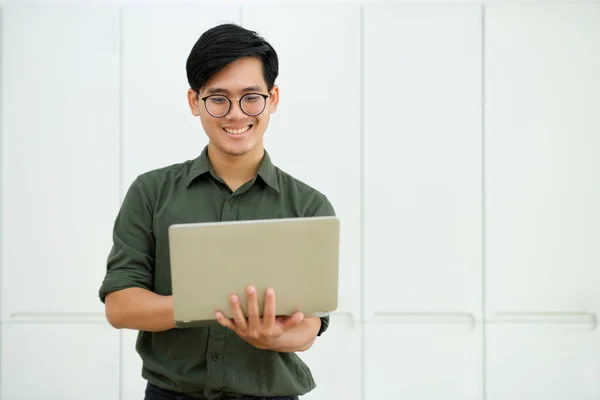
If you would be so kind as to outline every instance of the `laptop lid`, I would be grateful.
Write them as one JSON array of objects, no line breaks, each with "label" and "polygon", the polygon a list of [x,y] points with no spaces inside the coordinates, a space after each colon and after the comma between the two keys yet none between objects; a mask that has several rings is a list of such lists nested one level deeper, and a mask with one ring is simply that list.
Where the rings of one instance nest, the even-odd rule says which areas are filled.
[{"label": "laptop lid", "polygon": [[214,314],[217,309],[222,311],[225,316],[230,317],[229,295],[238,293],[243,313],[247,316],[245,289],[247,285],[254,284],[258,291],[259,307],[262,313],[264,302],[264,291],[271,286],[275,292],[277,315],[289,315],[297,311],[303,312],[305,316],[321,316],[336,310],[338,302],[339,222],[338,217],[313,217],[203,223],[176,224],[169,227],[169,240],[172,286],[176,326],[193,326],[203,322],[215,320]]}]

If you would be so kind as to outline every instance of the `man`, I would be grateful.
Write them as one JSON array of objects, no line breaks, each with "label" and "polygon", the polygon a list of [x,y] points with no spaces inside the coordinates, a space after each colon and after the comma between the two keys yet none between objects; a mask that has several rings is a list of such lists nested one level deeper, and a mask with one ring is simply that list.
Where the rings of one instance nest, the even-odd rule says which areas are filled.
[{"label": "man", "polygon": [[[107,319],[114,328],[139,330],[136,348],[143,362],[142,375],[148,382],[144,399],[296,399],[316,386],[310,371],[295,353],[309,349],[316,338],[328,328],[329,318],[307,318],[298,313],[285,318],[274,317],[275,294],[269,288],[264,294],[249,285],[246,292],[233,295],[230,300],[234,318],[228,319],[215,310],[215,323],[208,327],[180,328],[175,326],[171,288],[167,229],[173,223],[305,217],[334,215],[333,207],[324,195],[274,166],[264,148],[263,137],[269,123],[270,114],[276,111],[279,99],[279,89],[275,83],[278,72],[278,58],[272,46],[255,33],[232,24],[224,24],[208,30],[196,42],[187,60],[187,75],[190,87],[187,97],[192,114],[199,118],[209,142],[196,159],[147,172],[137,177],[128,190],[114,224],[113,243],[107,262],[106,275],[98,294],[105,304]],[[265,295],[264,318],[258,318],[258,296]],[[245,300],[250,314],[245,319],[240,310],[241,301]]]}]

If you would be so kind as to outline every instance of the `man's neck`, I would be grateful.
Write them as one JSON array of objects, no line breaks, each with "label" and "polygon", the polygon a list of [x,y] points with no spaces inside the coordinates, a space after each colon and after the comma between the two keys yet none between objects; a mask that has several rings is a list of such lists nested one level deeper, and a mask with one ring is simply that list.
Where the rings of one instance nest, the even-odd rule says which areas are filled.
[{"label": "man's neck", "polygon": [[212,166],[217,176],[224,180],[233,191],[237,190],[241,186],[246,182],[250,180],[256,175],[264,156],[264,148],[258,146],[246,154],[239,156],[233,156],[222,153],[209,144],[208,149],[208,155]]}]

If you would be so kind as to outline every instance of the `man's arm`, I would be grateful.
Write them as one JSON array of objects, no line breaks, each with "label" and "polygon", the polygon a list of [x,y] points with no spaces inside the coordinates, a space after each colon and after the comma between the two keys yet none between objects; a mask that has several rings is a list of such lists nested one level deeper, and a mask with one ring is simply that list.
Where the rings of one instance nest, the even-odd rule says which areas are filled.
[{"label": "man's arm", "polygon": [[172,296],[162,296],[145,289],[134,287],[120,290],[109,293],[105,299],[105,307],[107,319],[112,326],[118,329],[129,329],[156,332],[167,330],[175,328],[173,305],[173,301]]},{"label": "man's arm", "polygon": [[152,228],[153,213],[151,200],[139,176],[128,190],[114,224],[113,235],[113,244],[107,262],[105,278],[99,291],[99,297],[105,305],[105,311],[108,322],[117,329],[128,329],[150,331],[161,331],[175,328],[172,296],[160,296],[153,292],[155,243]]}]

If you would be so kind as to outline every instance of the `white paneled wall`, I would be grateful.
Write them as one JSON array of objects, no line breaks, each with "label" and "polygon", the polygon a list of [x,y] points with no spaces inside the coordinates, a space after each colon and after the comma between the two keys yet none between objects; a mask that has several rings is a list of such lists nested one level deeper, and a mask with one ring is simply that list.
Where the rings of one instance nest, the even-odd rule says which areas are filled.
[{"label": "white paneled wall", "polygon": [[485,314],[490,323],[487,329],[487,376],[489,400],[525,400],[600,399],[600,329],[596,323],[600,311],[600,134],[600,4],[556,5],[491,6],[486,11],[486,84],[485,195],[486,235]]},{"label": "white paneled wall", "polygon": [[30,8],[8,7],[2,10],[2,149],[1,158],[2,206],[1,307],[0,314],[2,321],[0,400],[44,398],[79,399],[87,388],[86,398],[92,400],[117,398],[119,378],[118,370],[119,334],[93,316],[102,316],[103,308],[97,298],[98,284],[103,276],[102,264],[111,243],[111,229],[119,204],[119,52],[118,9],[109,7],[61,8],[39,6]]},{"label": "white paneled wall", "polygon": [[[91,399],[96,400],[119,399],[119,333],[106,324],[82,323],[81,319],[77,322],[45,324],[38,320],[23,323],[15,322],[3,325],[1,367],[2,375],[0,399],[11,400],[49,399],[72,400]],[[129,398],[144,398],[138,394]]]},{"label": "white paneled wall", "polygon": [[106,324],[97,294],[111,242],[111,229],[123,193],[139,173],[195,157],[207,141],[199,120],[191,115],[187,103],[186,58],[201,32],[220,22],[237,22],[266,36],[280,56],[281,103],[266,135],[266,146],[278,166],[328,194],[342,220],[340,308],[332,317],[330,329],[308,352],[299,354],[312,368],[319,387],[305,399],[518,400],[600,400],[600,210],[600,3],[576,4],[433,4],[381,2],[305,4],[185,4],[43,5],[41,0],[22,7],[15,0],[2,3],[1,132],[0,399],[133,400],[144,398],[141,363],[135,351],[136,331],[117,332]]},{"label": "white paneled wall", "polygon": [[111,243],[111,228],[120,203],[118,186],[119,168],[119,38],[117,9],[104,7],[40,7],[31,8],[7,7],[2,14],[2,241],[2,321],[16,315],[55,313],[87,313],[103,311],[97,297],[98,283],[104,273],[101,268],[93,267],[107,257],[106,249]]},{"label": "white paneled wall", "polygon": [[385,398],[472,399],[482,397],[482,353],[481,304],[482,300],[481,215],[481,48],[481,8],[476,5],[458,6],[373,5],[365,7],[364,18],[364,221],[365,237],[364,303],[367,322],[365,333],[365,382],[367,399]]}]

